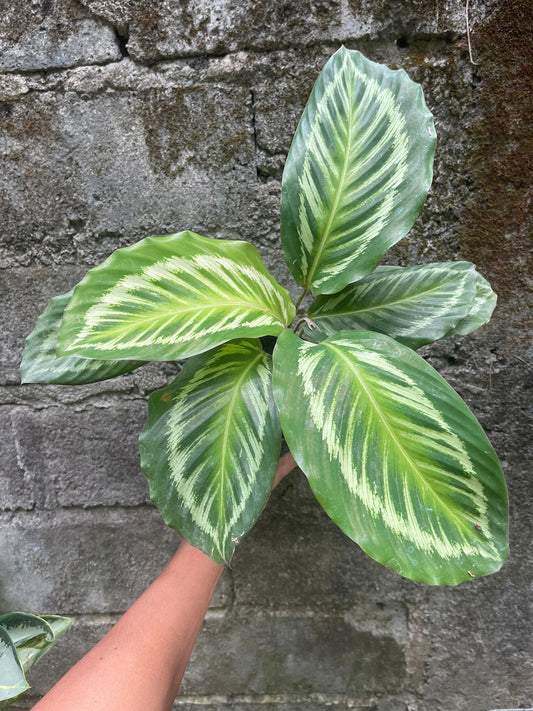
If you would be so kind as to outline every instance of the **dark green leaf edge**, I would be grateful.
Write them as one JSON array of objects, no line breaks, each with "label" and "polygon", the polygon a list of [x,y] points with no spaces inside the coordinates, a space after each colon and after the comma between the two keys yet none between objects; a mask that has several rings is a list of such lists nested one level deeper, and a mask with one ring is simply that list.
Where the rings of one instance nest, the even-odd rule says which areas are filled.
[{"label": "dark green leaf edge", "polygon": [[146,361],[130,361],[96,360],[79,356],[56,356],[56,352],[59,332],[64,312],[72,296],[74,289],[66,293],[52,298],[38,319],[35,327],[26,340],[20,369],[22,384],[36,383],[68,385],[81,385],[110,379],[130,372],[146,363]]}]

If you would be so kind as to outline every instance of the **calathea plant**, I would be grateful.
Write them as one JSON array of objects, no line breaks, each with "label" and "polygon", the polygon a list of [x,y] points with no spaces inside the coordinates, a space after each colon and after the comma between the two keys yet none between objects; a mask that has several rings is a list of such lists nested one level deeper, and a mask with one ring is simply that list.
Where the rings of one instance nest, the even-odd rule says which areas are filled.
[{"label": "calathea plant", "polygon": [[[386,250],[401,239],[412,226],[431,183],[435,129],[420,88],[404,74],[369,61],[359,53],[342,48],[327,63],[313,89],[295,135],[282,178],[281,241],[288,266],[302,290],[296,305],[264,268],[254,247],[244,242],[209,239],[190,232],[149,238],[117,251],[87,274],[72,292],[52,299],[28,339],[22,365],[23,381],[76,384],[106,379],[132,370],[151,360],[187,360],[175,381],[150,397],[148,421],[140,439],[141,461],[153,499],[167,523],[216,561],[230,561],[236,545],[256,521],[270,492],[283,436],[321,505],[337,525],[375,560],[416,581],[453,584],[498,570],[507,555],[507,496],[500,464],[481,427],[461,399],[414,349],[448,335],[469,333],[489,319],[496,299],[487,281],[466,261],[407,267],[378,266]],[[313,296],[309,310],[294,315]]]}]

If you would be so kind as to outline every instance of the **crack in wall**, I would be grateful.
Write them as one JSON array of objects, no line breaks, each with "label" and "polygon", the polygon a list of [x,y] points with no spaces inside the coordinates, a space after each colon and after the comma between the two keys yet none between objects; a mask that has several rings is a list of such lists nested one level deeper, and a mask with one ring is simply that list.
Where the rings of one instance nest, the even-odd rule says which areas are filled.
[{"label": "crack in wall", "polygon": [[258,142],[257,137],[256,114],[255,93],[253,87],[250,90],[250,111],[251,125],[253,134],[254,148],[254,159],[257,179],[260,180],[261,178],[258,163]]},{"label": "crack in wall", "polygon": [[[315,50],[326,50],[332,53],[337,50],[341,42],[332,42],[294,43],[275,47],[263,48],[251,46],[224,52],[170,53],[153,60],[143,59],[131,54],[129,49],[130,33],[127,26],[120,23],[116,24],[94,15],[99,20],[109,26],[113,31],[121,58],[92,62],[84,62],[30,69],[3,69],[0,73],[0,77],[21,77],[25,78],[51,76],[74,70],[89,69],[93,67],[103,67],[120,64],[126,57],[136,66],[157,71],[175,63],[196,60],[221,60],[237,56],[244,56],[250,59],[259,58],[284,52],[294,52]],[[456,33],[447,32],[438,35],[416,34],[410,35],[402,34],[395,42],[400,49],[409,49],[416,47],[419,51],[426,45],[431,48],[431,56],[444,57],[449,46],[460,37]],[[364,52],[374,49],[376,52],[390,46],[390,40],[384,37],[366,38],[354,38],[346,37],[342,42],[357,44],[357,48]]]},{"label": "crack in wall", "polygon": [[70,70],[94,67],[103,67],[115,64],[119,64],[124,58],[123,55],[120,60],[113,59],[98,61],[91,63],[82,63],[80,64],[74,63],[63,66],[52,66],[40,68],[24,69],[3,69],[0,73],[0,80],[3,77],[26,77],[34,75],[39,76],[45,76],[52,75],[56,73],[63,73]]},{"label": "crack in wall", "polygon": [[80,0],[76,0],[76,4],[87,12],[92,19],[108,27],[113,30],[118,48],[122,58],[130,56],[127,46],[129,39],[129,25],[128,21],[113,20],[103,14],[96,11],[88,4]]},{"label": "crack in wall", "polygon": [[122,58],[130,57],[129,51],[127,46],[129,41],[129,32],[125,29],[120,30],[117,24],[114,28],[115,35],[118,47],[121,54]]}]

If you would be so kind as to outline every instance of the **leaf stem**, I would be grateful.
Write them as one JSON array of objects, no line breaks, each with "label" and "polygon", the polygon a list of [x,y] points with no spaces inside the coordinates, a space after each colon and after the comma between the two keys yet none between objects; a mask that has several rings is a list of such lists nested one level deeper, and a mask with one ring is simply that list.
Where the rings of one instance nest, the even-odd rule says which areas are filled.
[{"label": "leaf stem", "polygon": [[306,322],[306,318],[300,318],[296,323],[293,328],[293,332],[297,335],[299,335],[297,332],[302,323],[304,323]]},{"label": "leaf stem", "polygon": [[310,292],[308,288],[304,288],[301,293],[295,304],[296,311],[297,311],[306,295]]},{"label": "leaf stem", "polygon": [[292,329],[296,335],[301,335],[303,331],[302,324],[307,324],[311,328],[316,328],[316,324],[306,316],[304,316],[298,320]]}]

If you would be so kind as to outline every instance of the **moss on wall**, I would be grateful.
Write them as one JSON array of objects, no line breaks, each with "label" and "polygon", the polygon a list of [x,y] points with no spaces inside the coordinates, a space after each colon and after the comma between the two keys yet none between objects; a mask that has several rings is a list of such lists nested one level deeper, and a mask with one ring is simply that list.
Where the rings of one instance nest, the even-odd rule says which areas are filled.
[{"label": "moss on wall", "polygon": [[472,37],[477,85],[474,93],[477,117],[471,126],[473,145],[466,162],[473,180],[473,189],[463,211],[459,240],[463,257],[475,262],[490,279],[500,299],[500,307],[516,327],[531,325],[531,315],[523,296],[530,292],[527,271],[532,254],[533,225],[531,219],[533,143],[530,120],[533,110],[533,43],[533,15],[529,0],[519,0],[515,2],[501,2],[489,16],[476,29]]}]

